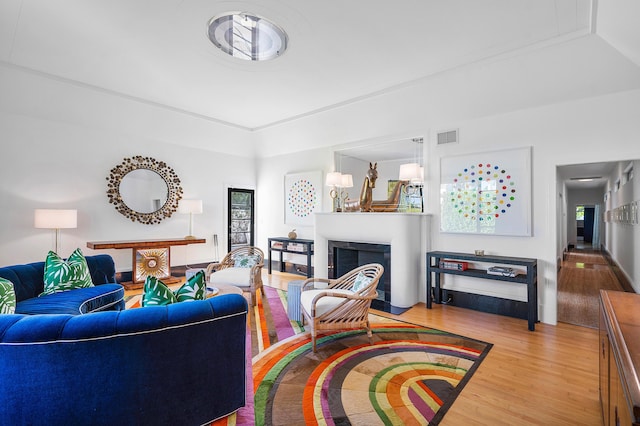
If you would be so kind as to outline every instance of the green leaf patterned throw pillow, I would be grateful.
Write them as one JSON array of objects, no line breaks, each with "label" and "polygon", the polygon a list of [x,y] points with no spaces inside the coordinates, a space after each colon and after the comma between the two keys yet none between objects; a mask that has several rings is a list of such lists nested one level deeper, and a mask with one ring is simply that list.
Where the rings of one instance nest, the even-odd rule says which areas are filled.
[{"label": "green leaf patterned throw pillow", "polygon": [[192,276],[178,289],[174,293],[178,302],[197,300],[205,300],[206,288],[205,271],[201,270]]},{"label": "green leaf patterned throw pillow", "polygon": [[53,251],[49,251],[45,261],[44,276],[44,291],[40,295],[48,295],[58,292],[81,288],[92,287],[93,285],[86,260],[78,247],[69,257],[66,261],[61,258]]},{"label": "green leaf patterned throw pillow", "polygon": [[143,289],[143,294],[141,304],[143,307],[148,306],[162,306],[172,304],[178,301],[172,290],[167,285],[157,278],[152,276],[147,276],[145,282]]},{"label": "green leaf patterned throw pillow", "polygon": [[363,272],[359,272],[354,282],[352,289],[355,293],[363,289],[368,285],[371,283],[372,279],[371,277],[367,277]]},{"label": "green leaf patterned throw pillow", "polygon": [[11,314],[15,313],[16,300],[15,295],[14,287],[12,282],[4,278],[0,278],[0,314]]},{"label": "green leaf patterned throw pillow", "polygon": [[256,255],[239,255],[234,257],[234,267],[245,268],[250,268],[254,266],[259,263],[260,256]]}]

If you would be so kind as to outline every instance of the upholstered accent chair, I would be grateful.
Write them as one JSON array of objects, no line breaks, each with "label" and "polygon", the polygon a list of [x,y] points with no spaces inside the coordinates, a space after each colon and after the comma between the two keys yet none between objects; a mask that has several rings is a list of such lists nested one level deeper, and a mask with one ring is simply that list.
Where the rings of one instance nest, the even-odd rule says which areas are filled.
[{"label": "upholstered accent chair", "polygon": [[216,283],[231,284],[251,293],[251,304],[255,306],[257,289],[262,288],[262,269],[264,265],[264,254],[262,250],[254,246],[243,246],[234,249],[225,255],[225,257],[218,263],[212,263],[207,266],[206,273],[209,283],[215,286]]},{"label": "upholstered accent chair", "polygon": [[309,322],[313,352],[316,352],[316,341],[318,332],[324,330],[336,330],[360,328],[366,328],[370,343],[372,336],[368,316],[371,303],[373,299],[377,298],[377,285],[384,271],[383,265],[373,263],[358,267],[335,279],[309,278],[303,282],[300,300],[303,322]]}]

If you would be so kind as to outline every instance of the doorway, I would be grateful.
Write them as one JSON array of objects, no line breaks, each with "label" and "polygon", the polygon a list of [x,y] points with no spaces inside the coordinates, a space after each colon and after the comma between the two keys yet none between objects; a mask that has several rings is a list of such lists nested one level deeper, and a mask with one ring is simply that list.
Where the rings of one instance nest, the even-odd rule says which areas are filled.
[{"label": "doorway", "polygon": [[576,208],[576,231],[578,246],[582,245],[583,247],[592,246],[594,237],[594,229],[595,207],[583,205],[578,205]]},{"label": "doorway", "polygon": [[229,251],[239,247],[248,245],[253,246],[255,238],[254,233],[255,218],[254,217],[254,190],[250,189],[228,188],[228,209],[227,213],[228,221],[228,233],[227,246]]}]

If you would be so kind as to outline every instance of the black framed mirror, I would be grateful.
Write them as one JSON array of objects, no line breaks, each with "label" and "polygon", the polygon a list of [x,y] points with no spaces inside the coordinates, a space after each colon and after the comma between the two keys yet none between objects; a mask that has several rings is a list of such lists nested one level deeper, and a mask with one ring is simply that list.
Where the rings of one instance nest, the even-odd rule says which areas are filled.
[{"label": "black framed mirror", "polygon": [[169,217],[176,211],[183,192],[180,184],[180,180],[174,170],[165,163],[150,157],[134,156],[129,158],[125,158],[122,163],[111,169],[110,175],[107,179],[108,183],[107,195],[110,203],[115,205],[116,210],[132,221],[137,221],[144,224],[156,224]]}]

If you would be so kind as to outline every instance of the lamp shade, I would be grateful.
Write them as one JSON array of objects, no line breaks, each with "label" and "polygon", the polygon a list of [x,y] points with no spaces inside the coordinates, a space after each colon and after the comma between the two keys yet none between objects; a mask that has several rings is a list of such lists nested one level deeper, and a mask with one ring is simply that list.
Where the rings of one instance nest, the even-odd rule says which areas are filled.
[{"label": "lamp shade", "polygon": [[331,173],[327,173],[325,182],[327,186],[341,186],[342,182],[342,174],[339,172],[329,172]]},{"label": "lamp shade", "polygon": [[414,183],[421,180],[421,176],[420,165],[417,163],[409,163],[400,165],[399,176],[399,180],[408,181]]},{"label": "lamp shade", "polygon": [[203,214],[203,204],[202,200],[193,200],[181,199],[179,205],[178,212],[186,214],[192,213],[193,214]]},{"label": "lamp shade", "polygon": [[35,209],[34,222],[34,227],[37,228],[55,229],[72,228],[77,228],[77,210],[73,209]]},{"label": "lamp shade", "polygon": [[344,188],[352,188],[353,186],[353,178],[351,174],[343,174],[341,177],[341,184],[340,186]]}]

